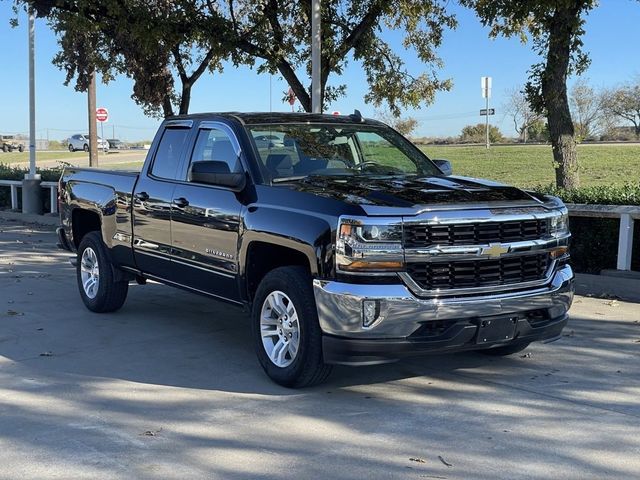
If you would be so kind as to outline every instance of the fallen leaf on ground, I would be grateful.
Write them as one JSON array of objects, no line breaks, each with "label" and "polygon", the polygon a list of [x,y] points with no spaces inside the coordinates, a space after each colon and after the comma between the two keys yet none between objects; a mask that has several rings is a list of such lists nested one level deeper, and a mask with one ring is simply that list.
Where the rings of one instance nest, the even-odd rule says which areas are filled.
[{"label": "fallen leaf on ground", "polygon": [[49,357],[53,356],[53,353],[50,351],[45,351],[47,352],[40,353],[40,356],[45,357]]},{"label": "fallen leaf on ground", "polygon": [[8,310],[7,311],[7,315],[10,316],[23,316],[24,314],[25,313],[15,311],[10,309]]},{"label": "fallen leaf on ground", "polygon": [[531,358],[532,356],[531,352],[528,352],[528,353],[521,355],[520,354],[520,358]]},{"label": "fallen leaf on ground", "polygon": [[160,430],[151,431],[153,430],[148,430],[140,434],[142,436],[157,436],[162,430],[162,428],[158,429]]},{"label": "fallen leaf on ground", "polygon": [[443,457],[439,455],[438,457],[441,462],[448,467],[452,467],[453,465],[447,462]]},{"label": "fallen leaf on ground", "polygon": [[409,460],[413,462],[420,463],[426,463],[425,459],[419,458],[410,457]]}]

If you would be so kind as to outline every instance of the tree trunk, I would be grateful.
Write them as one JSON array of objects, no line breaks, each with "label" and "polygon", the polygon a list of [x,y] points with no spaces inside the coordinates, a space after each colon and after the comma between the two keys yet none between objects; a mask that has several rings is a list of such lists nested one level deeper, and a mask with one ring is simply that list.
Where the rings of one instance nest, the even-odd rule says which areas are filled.
[{"label": "tree trunk", "polygon": [[182,86],[181,99],[179,109],[179,114],[184,115],[188,114],[189,110],[190,102],[190,98],[192,85],[188,82],[183,82]]},{"label": "tree trunk", "polygon": [[170,117],[174,115],[173,108],[170,97],[168,94],[164,96],[162,105],[164,117],[166,118]]},{"label": "tree trunk", "polygon": [[572,189],[579,186],[579,178],[574,127],[572,122],[568,99],[566,82],[569,66],[572,34],[570,25],[575,23],[579,12],[573,7],[558,7],[555,12],[549,34],[549,49],[547,53],[547,59],[541,82],[543,100],[548,114],[548,124],[553,153],[556,178],[556,185],[561,188]]}]

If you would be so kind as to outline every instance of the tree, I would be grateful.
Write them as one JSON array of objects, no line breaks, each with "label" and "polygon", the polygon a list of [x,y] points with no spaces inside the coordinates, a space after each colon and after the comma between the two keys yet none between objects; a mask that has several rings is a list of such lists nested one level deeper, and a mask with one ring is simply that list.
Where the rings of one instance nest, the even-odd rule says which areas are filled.
[{"label": "tree", "polygon": [[132,97],[149,114],[171,116],[176,108],[179,113],[188,113],[192,87],[206,71],[220,71],[222,60],[230,55],[231,51],[225,40],[226,24],[218,18],[202,14],[203,2],[196,0],[183,0],[179,2],[120,0],[15,0],[16,13],[19,6],[32,7],[37,16],[46,18],[59,39],[60,51],[54,58],[54,63],[66,72],[65,84],[69,84],[75,77],[75,88],[80,91],[86,91],[92,70],[100,73],[106,84],[118,74],[123,74],[134,80]]},{"label": "tree", "polygon": [[[258,65],[258,72],[279,73],[290,85],[305,111],[311,111],[309,76],[310,70],[311,1],[307,0],[181,0],[170,2],[155,0],[140,2],[133,0],[13,0],[18,5],[32,5],[40,17],[46,17],[60,37],[61,51],[55,62],[67,72],[67,83],[76,76],[78,89],[86,88],[88,73],[95,67],[108,81],[120,72],[134,79],[134,98],[149,111],[163,110],[165,115],[170,115],[177,104],[181,113],[187,113],[192,85],[206,71],[220,70],[222,59],[230,59],[234,65]],[[323,105],[328,104],[346,92],[346,84],[330,85],[331,74],[341,74],[351,59],[361,64],[369,86],[365,100],[378,106],[386,102],[393,113],[399,115],[401,107],[415,107],[432,102],[436,91],[450,89],[452,81],[437,79],[436,71],[442,64],[435,51],[441,42],[444,29],[456,27],[455,17],[445,11],[446,0],[322,0],[322,53],[321,88]],[[403,31],[403,49],[414,50],[427,71],[419,74],[411,73],[402,59],[382,37],[385,30]],[[180,89],[173,86],[176,79],[180,82]]]},{"label": "tree", "polygon": [[503,106],[504,110],[513,120],[515,129],[518,134],[520,139],[523,143],[527,143],[528,134],[530,127],[536,122],[542,119],[543,115],[532,110],[522,87],[518,87],[508,91],[506,103]]},{"label": "tree", "polygon": [[[462,130],[461,134],[460,141],[464,143],[484,143],[486,139],[486,126],[483,122],[478,124],[465,126]],[[504,137],[497,126],[490,125],[489,130],[489,139],[491,143],[495,143],[503,141]]]},{"label": "tree", "polygon": [[549,142],[549,132],[547,123],[545,122],[543,118],[540,118],[530,124],[527,130],[527,134],[528,138],[532,141],[541,142]]},{"label": "tree", "polygon": [[403,135],[405,136],[409,136],[415,131],[419,124],[418,120],[411,116],[404,116],[398,117],[393,115],[387,110],[375,111],[374,117],[385,123],[393,128]]},{"label": "tree", "polygon": [[569,99],[571,112],[576,136],[579,141],[587,139],[597,134],[602,116],[601,96],[591,87],[585,79],[579,79],[570,90]]},{"label": "tree", "polygon": [[607,91],[603,94],[602,105],[605,112],[612,116],[616,117],[631,123],[633,125],[636,138],[640,140],[640,76],[636,82],[627,84]]},{"label": "tree", "polygon": [[579,75],[585,71],[589,64],[589,58],[582,49],[582,37],[584,33],[584,16],[596,6],[596,0],[461,0],[461,3],[475,10],[483,24],[490,27],[490,35],[494,37],[501,35],[508,37],[516,36],[525,42],[528,34],[533,40],[534,50],[542,57],[543,61],[531,67],[529,80],[525,87],[525,91],[534,111],[541,113],[546,112],[552,146],[557,186],[569,189],[579,186],[579,178],[576,143],[569,105],[566,81],[568,76],[574,73]]},{"label": "tree", "polygon": [[[437,91],[450,89],[452,81],[437,79],[436,70],[443,64],[434,51],[441,43],[444,29],[456,27],[455,16],[447,14],[444,0],[322,0],[321,5],[322,35],[321,56],[321,90],[322,104],[326,106],[346,92],[346,84],[330,85],[329,80],[332,74],[340,75],[351,59],[360,63],[369,86],[365,101],[379,106],[385,101],[394,115],[399,115],[401,107],[415,107],[432,102]],[[232,38],[238,49],[249,56],[248,62],[261,61],[258,72],[279,73],[287,81],[305,111],[311,112],[310,78],[311,66],[310,38],[311,34],[311,1],[293,1],[263,0],[257,4],[246,0],[224,0],[224,8],[212,6],[212,12],[217,11],[227,15],[231,24]],[[384,29],[404,32],[403,47],[414,51],[427,69],[426,73],[415,75],[410,73],[402,59],[383,38]]]}]

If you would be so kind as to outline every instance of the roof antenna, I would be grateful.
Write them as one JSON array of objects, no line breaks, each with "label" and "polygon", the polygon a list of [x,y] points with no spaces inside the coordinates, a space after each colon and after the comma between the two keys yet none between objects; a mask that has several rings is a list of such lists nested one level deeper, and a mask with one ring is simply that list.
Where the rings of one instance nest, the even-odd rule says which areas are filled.
[{"label": "roof antenna", "polygon": [[358,109],[354,109],[354,113],[350,115],[349,116],[354,120],[358,122],[362,123],[364,122],[364,118],[362,117],[361,113]]}]

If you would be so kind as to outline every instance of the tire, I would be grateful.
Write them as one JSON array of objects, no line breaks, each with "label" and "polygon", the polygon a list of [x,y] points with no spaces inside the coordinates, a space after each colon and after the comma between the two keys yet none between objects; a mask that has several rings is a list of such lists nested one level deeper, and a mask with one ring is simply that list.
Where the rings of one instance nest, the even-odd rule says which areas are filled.
[{"label": "tire", "polygon": [[[308,272],[302,267],[293,266],[274,269],[265,276],[258,287],[253,303],[251,319],[254,347],[259,361],[267,376],[280,385],[292,388],[300,388],[320,383],[326,379],[331,371],[331,366],[324,364],[322,349],[322,333],[319,325],[316,306],[312,288],[312,280]],[[280,347],[288,349],[279,365],[271,359],[267,350],[268,346],[273,346],[272,352],[276,350],[275,346],[283,340],[278,331],[282,332],[285,337],[289,336],[287,347]],[[272,302],[282,294],[283,303],[277,304],[286,311],[279,316],[276,309],[270,309],[268,297]],[[293,321],[293,329],[287,333],[286,328],[292,326],[293,312],[298,321]],[[263,332],[272,332],[272,336],[266,336],[263,340]],[[297,336],[298,341],[293,356],[292,352]],[[261,319],[264,313],[266,318],[269,311],[269,320]],[[291,314],[290,319],[287,314]]]},{"label": "tire", "polygon": [[4,144],[2,147],[3,152],[7,153],[9,150],[9,149],[8,145]]},{"label": "tire", "polygon": [[[116,281],[116,273],[108,251],[102,240],[100,232],[92,231],[84,236],[78,249],[76,270],[78,286],[81,298],[88,309],[94,312],[101,313],[112,312],[121,308],[126,299],[128,291],[128,281]],[[88,277],[98,278],[95,283],[89,282],[94,288],[86,287]],[[93,269],[93,265],[97,266]]]},{"label": "tire", "polygon": [[75,152],[75,150],[72,144],[71,145],[70,143],[68,148],[70,152]]},{"label": "tire", "polygon": [[518,342],[500,347],[497,347],[480,350],[478,351],[486,355],[497,356],[506,356],[514,354],[520,352],[525,349],[530,345],[530,342]]},{"label": "tire", "polygon": [[83,148],[84,152],[89,152],[89,146],[86,144],[84,144]]},{"label": "tire", "polygon": [[18,150],[21,154],[24,150],[24,147],[25,146],[21,145],[18,148]]}]

